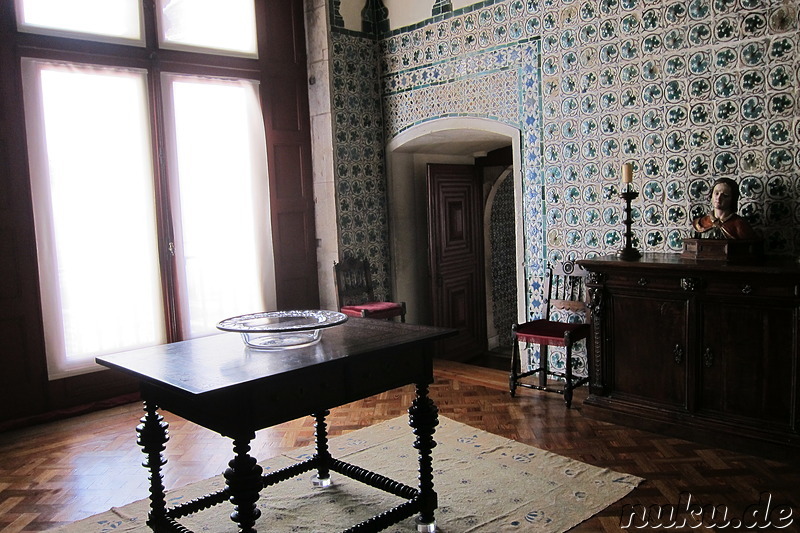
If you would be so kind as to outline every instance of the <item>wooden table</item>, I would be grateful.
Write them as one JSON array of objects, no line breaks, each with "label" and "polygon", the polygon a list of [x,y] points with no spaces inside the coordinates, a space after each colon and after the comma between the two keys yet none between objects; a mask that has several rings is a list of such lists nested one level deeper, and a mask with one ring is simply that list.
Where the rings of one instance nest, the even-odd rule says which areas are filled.
[{"label": "wooden table", "polygon": [[[253,532],[260,512],[256,505],[261,489],[316,468],[315,486],[330,485],[330,470],[401,497],[404,502],[347,530],[352,532],[378,531],[416,514],[418,532],[436,531],[434,515],[438,499],[433,487],[431,454],[438,410],[428,395],[428,385],[433,382],[433,354],[435,341],[456,334],[455,330],[352,317],[344,324],[323,330],[321,340],[313,346],[271,351],[247,349],[238,334],[229,333],[99,357],[97,363],[136,377],[140,382],[145,414],[137,428],[138,442],[148,459],[143,463],[150,473],[150,509],[147,523],[153,530],[188,531],[176,520],[229,499],[235,505],[231,517],[243,532]],[[416,385],[416,397],[409,409],[409,423],[416,437],[414,444],[419,456],[419,484],[417,489],[337,459],[328,454],[326,418],[331,408],[412,383]],[[176,507],[166,508],[162,469],[166,461],[162,454],[168,439],[168,425],[157,411],[163,409],[233,439],[234,456],[225,472],[226,488]],[[248,453],[255,431],[310,414],[316,421],[316,453],[311,459],[262,476],[262,469]]]}]

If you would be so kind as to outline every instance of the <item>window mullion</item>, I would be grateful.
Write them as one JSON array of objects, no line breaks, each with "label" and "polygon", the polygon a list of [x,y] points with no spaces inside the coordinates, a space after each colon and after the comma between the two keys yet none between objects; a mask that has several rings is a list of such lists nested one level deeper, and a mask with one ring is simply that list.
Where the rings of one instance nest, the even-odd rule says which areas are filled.
[{"label": "window mullion", "polygon": [[160,71],[152,65],[148,70],[148,83],[150,110],[153,158],[154,167],[153,171],[158,233],[159,261],[162,283],[163,308],[168,342],[183,340],[184,336],[181,327],[179,298],[177,297],[176,270],[176,261],[174,253],[174,231],[170,198],[170,187],[166,158],[164,115]]}]

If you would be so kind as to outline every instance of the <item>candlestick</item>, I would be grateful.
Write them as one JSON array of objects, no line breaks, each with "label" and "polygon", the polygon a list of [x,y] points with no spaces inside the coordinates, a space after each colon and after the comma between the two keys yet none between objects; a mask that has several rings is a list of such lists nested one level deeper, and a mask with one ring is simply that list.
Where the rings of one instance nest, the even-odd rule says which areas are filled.
[{"label": "candlestick", "polygon": [[632,164],[628,163],[622,164],[622,183],[626,185],[626,190],[629,191],[631,190],[631,184],[633,180],[633,169]]},{"label": "candlestick", "polygon": [[627,163],[622,166],[622,183],[626,185],[626,190],[619,195],[626,201],[624,225],[625,223],[624,243],[624,247],[617,252],[617,256],[623,260],[635,260],[641,257],[640,253],[632,244],[633,233],[631,228],[632,222],[632,214],[631,201],[639,196],[638,192],[633,191],[631,187],[633,169],[631,163]]}]

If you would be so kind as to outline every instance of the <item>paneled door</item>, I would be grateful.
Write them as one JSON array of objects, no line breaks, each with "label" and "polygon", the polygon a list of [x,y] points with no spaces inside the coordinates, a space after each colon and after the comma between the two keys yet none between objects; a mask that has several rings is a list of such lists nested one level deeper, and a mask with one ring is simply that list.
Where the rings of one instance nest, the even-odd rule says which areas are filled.
[{"label": "paneled door", "polygon": [[482,354],[487,348],[483,240],[483,204],[481,183],[475,166],[466,165],[453,165],[429,164],[427,174],[429,246],[429,270],[431,277],[431,294],[433,325],[459,329],[459,335],[439,342],[437,356],[453,360],[465,361]]}]

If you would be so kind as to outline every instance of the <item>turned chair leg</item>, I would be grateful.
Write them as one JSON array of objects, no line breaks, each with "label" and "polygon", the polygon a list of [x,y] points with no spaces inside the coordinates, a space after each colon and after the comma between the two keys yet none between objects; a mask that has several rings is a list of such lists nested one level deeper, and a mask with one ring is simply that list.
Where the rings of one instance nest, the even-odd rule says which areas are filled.
[{"label": "turned chair leg", "polygon": [[568,344],[566,347],[566,359],[565,366],[566,364],[565,372],[566,380],[564,392],[564,395],[567,408],[570,408],[572,400],[573,394],[572,360],[572,345]]},{"label": "turned chair leg", "polygon": [[509,388],[511,397],[515,397],[515,393],[517,385],[518,373],[520,363],[519,342],[514,336],[513,344],[509,382]]},{"label": "turned chair leg", "polygon": [[539,366],[540,370],[538,378],[539,378],[539,386],[544,388],[547,387],[548,382],[549,366],[549,349],[548,345],[540,345],[540,349]]}]

